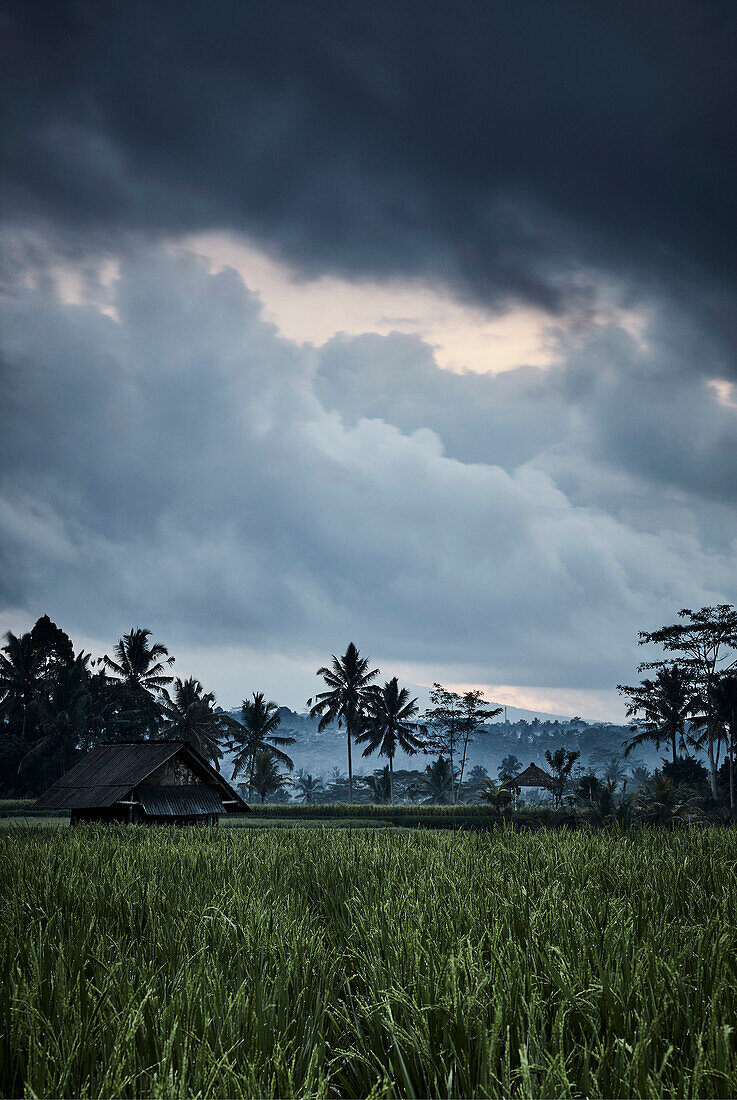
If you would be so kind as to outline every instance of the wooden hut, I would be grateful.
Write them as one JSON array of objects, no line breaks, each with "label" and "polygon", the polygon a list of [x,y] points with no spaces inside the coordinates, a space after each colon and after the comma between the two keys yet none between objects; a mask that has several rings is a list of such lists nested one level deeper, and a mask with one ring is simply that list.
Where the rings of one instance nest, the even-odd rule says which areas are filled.
[{"label": "wooden hut", "polygon": [[178,740],[141,742],[106,742],[88,754],[51,786],[34,804],[34,808],[46,810],[70,810],[72,824],[83,822],[124,822],[140,824],[215,825],[223,813],[250,812],[243,799],[191,744]]},{"label": "wooden hut", "polygon": [[560,799],[560,782],[532,762],[529,766],[520,774],[505,781],[504,786],[515,791],[517,797],[523,787],[532,787],[548,789],[553,793],[556,806]]}]

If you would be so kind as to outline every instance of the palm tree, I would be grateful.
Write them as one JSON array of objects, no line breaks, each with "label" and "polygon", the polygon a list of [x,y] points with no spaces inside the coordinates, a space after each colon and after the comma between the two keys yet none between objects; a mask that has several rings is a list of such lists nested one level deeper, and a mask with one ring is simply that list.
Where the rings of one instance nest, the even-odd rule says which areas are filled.
[{"label": "palm tree", "polygon": [[279,772],[278,765],[279,761],[273,749],[263,749],[256,753],[252,774],[249,786],[260,795],[262,805],[267,795],[281,789],[286,783],[285,776]]},{"label": "palm tree", "polygon": [[218,770],[222,754],[220,743],[223,735],[239,727],[239,723],[223,712],[215,708],[215,697],[213,693],[205,693],[201,683],[193,677],[183,681],[179,678],[175,680],[173,699],[167,688],[162,688],[160,706],[166,721],[162,730],[190,743],[205,757],[213,762]]},{"label": "palm tree", "polygon": [[634,748],[646,742],[654,742],[658,750],[662,741],[670,742],[673,763],[676,762],[678,740],[683,747],[687,722],[697,708],[698,699],[688,675],[676,664],[658,670],[655,680],[645,679],[637,688],[618,684],[618,690],[628,696],[627,716],[639,719],[633,730],[639,730],[625,746],[625,757],[629,755]]},{"label": "palm tree", "polygon": [[427,797],[423,800],[427,803],[448,804],[453,801],[454,785],[454,777],[449,760],[441,756],[426,768],[421,781]]},{"label": "palm tree", "polygon": [[6,644],[0,653],[0,711],[11,723],[20,725],[21,739],[26,740],[30,713],[37,697],[43,665],[42,653],[34,646],[30,632],[17,637],[10,631],[6,635]]},{"label": "palm tree", "polygon": [[512,754],[507,754],[503,759],[497,770],[499,779],[503,782],[513,778],[522,771],[522,765],[518,758]]},{"label": "palm tree", "polygon": [[243,700],[241,711],[241,722],[234,725],[232,741],[228,747],[236,749],[232,777],[234,781],[243,770],[248,770],[249,784],[252,779],[256,756],[260,751],[271,750],[276,758],[291,771],[294,766],[293,760],[277,746],[289,746],[295,743],[295,737],[278,735],[277,731],[281,721],[281,716],[277,704],[271,701],[266,701],[263,693],[254,692],[251,700]]},{"label": "palm tree", "polygon": [[136,713],[143,733],[149,735],[154,731],[160,715],[157,697],[165,686],[172,682],[173,676],[167,674],[166,669],[174,663],[174,658],[169,656],[167,648],[159,643],[150,644],[151,630],[136,628],[120,638],[114,649],[114,657],[105,654],[102,661],[107,671],[124,686],[129,693],[131,701],[130,708],[132,722]]},{"label": "palm tree", "polygon": [[89,673],[86,665],[90,656],[80,653],[72,665],[59,665],[47,691],[40,699],[39,706],[41,737],[21,760],[18,771],[22,771],[32,760],[45,752],[50,756],[59,754],[61,767],[60,775],[66,771],[67,759],[79,746],[85,736],[87,728],[87,705],[89,694]]},{"label": "palm tree", "polygon": [[362,755],[367,757],[377,750],[389,760],[389,800],[393,805],[393,760],[398,747],[411,756],[422,746],[421,734],[426,733],[426,728],[411,720],[418,714],[417,699],[411,699],[407,688],[399,689],[397,676],[385,683],[384,687],[373,691],[368,699],[365,729],[356,736],[356,742],[368,744]]},{"label": "palm tree", "polygon": [[[734,810],[734,757],[737,744],[737,674],[727,673],[720,677],[712,687],[709,693],[711,713],[719,724],[726,728],[727,736],[727,757],[729,765],[729,784],[730,810]],[[708,715],[695,717],[694,722],[708,722]]]},{"label": "palm tree", "polygon": [[[310,718],[320,715],[319,732],[335,722],[339,728],[346,727],[349,789],[349,802],[353,802],[352,740],[362,731],[370,699],[374,693],[371,684],[380,670],[369,668],[369,659],[361,657],[355,645],[351,642],[342,658],[333,655],[331,667],[323,666],[317,670],[317,675],[322,676],[328,686],[328,690],[317,695],[310,711]],[[313,700],[308,700],[309,707]]]},{"label": "palm tree", "polygon": [[305,772],[300,769],[294,782],[297,797],[301,802],[311,803],[315,795],[322,791],[322,781]]}]

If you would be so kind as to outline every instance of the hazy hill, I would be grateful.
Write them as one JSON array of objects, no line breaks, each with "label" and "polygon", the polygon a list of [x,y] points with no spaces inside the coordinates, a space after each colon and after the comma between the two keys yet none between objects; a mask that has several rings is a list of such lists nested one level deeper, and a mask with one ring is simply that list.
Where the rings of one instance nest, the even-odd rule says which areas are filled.
[{"label": "hazy hill", "polygon": [[[622,756],[622,742],[628,734],[628,728],[611,724],[580,722],[572,725],[570,719],[507,707],[507,722],[502,715],[478,732],[469,752],[469,766],[481,763],[494,778],[503,758],[510,754],[516,755],[525,767],[532,761],[544,766],[544,749],[554,750],[560,746],[581,751],[583,763],[598,757]],[[286,707],[281,707],[281,733],[296,737],[295,745],[287,750],[294,759],[296,769],[302,769],[316,776],[329,777],[335,767],[342,773],[347,772],[346,731],[332,726],[319,733],[317,719],[311,719],[307,713],[297,713]],[[363,758],[361,746],[353,745],[353,765],[355,773],[369,775],[386,762],[377,755]],[[411,757],[399,751],[395,759],[395,768],[425,769],[430,758],[422,754]],[[660,760],[658,754],[646,749],[638,752],[632,763],[644,762],[651,768]],[[223,764],[223,771],[229,775],[229,761]],[[232,711],[234,717],[239,718],[239,711]]]}]

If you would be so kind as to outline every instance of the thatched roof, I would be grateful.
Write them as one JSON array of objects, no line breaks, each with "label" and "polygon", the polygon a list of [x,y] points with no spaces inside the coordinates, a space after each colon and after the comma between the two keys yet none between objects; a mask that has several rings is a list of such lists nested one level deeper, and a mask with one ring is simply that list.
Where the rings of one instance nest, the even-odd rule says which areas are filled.
[{"label": "thatched roof", "polygon": [[518,788],[525,787],[541,787],[553,790],[558,786],[559,782],[532,762],[528,767],[518,775],[506,781],[505,785]]},{"label": "thatched roof", "polygon": [[[127,796],[165,763],[176,758],[182,759],[198,777],[201,783],[188,789],[199,789],[202,798],[207,798],[200,784],[210,789],[209,802],[220,804],[220,810],[211,810],[197,812],[248,812],[248,806],[219,773],[191,744],[178,740],[104,743],[88,754],[51,786],[33,805],[38,809],[94,809],[110,807]],[[186,789],[173,786],[172,791]]]}]

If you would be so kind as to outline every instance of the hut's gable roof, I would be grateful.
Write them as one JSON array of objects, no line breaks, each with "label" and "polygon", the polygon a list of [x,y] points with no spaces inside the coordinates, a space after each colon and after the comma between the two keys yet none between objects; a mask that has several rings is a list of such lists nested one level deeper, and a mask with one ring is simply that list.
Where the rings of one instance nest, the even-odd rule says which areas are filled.
[{"label": "hut's gable roof", "polygon": [[[35,803],[34,809],[85,809],[110,807],[140,785],[160,767],[177,755],[181,755],[213,790],[217,797],[218,809],[199,811],[187,810],[183,813],[203,812],[248,811],[248,806],[225,780],[190,744],[178,740],[117,743],[104,743],[87,755],[50,787]],[[173,786],[170,790],[183,790]]]},{"label": "hut's gable roof", "polygon": [[507,781],[507,786],[518,787],[543,787],[551,789],[555,788],[557,784],[556,780],[550,775],[533,763],[529,763],[531,764],[520,774]]}]

